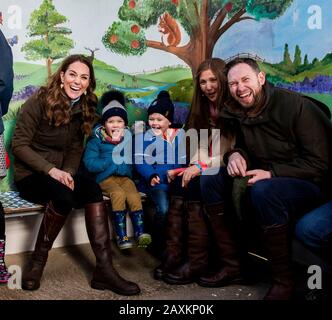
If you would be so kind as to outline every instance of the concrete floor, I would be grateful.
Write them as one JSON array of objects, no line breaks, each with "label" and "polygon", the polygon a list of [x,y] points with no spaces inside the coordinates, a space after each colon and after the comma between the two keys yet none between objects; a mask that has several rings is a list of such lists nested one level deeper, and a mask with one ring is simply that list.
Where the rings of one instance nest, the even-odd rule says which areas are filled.
[{"label": "concrete floor", "polygon": [[[143,249],[131,249],[124,253],[113,247],[114,255],[114,266],[124,278],[134,281],[139,284],[141,291],[141,295],[129,297],[118,295],[110,291],[100,291],[92,289],[89,284],[90,278],[93,271],[95,260],[89,244],[84,244],[75,246],[55,249],[51,250],[47,264],[44,273],[40,289],[39,290],[30,292],[19,289],[12,289],[5,285],[0,286],[0,300],[261,300],[268,288],[268,283],[257,283],[253,286],[235,285],[229,286],[225,288],[204,288],[194,284],[180,286],[168,285],[161,281],[154,280],[152,276],[152,271],[160,262]],[[23,266],[27,257],[27,252],[22,254],[10,255],[6,255],[6,262],[8,267]]]}]

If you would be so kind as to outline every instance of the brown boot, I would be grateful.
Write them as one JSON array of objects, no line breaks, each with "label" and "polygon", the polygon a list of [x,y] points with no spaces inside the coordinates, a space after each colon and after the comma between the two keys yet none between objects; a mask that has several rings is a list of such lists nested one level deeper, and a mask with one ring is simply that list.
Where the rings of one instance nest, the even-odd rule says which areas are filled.
[{"label": "brown boot", "polygon": [[207,266],[208,258],[208,233],[202,210],[201,202],[197,201],[187,202],[188,231],[188,261],[173,271],[165,275],[163,280],[169,284],[176,284],[180,285],[194,282],[197,278],[200,275],[204,272]]},{"label": "brown boot", "polygon": [[46,206],[46,207],[43,219],[41,223],[34,251],[27,269],[23,272],[22,279],[22,289],[27,290],[37,290],[40,286],[40,282],[47,259],[49,250],[52,248],[53,243],[63,226],[66,220],[66,216],[61,215],[56,212],[51,202]]},{"label": "brown boot", "polygon": [[123,279],[114,268],[112,262],[111,242],[110,237],[108,215],[107,207],[104,202],[99,202],[85,205],[85,218],[87,231],[91,246],[96,258],[96,265],[91,282],[91,287],[98,290],[108,289],[120,295],[135,295],[140,293],[140,289],[137,284]]},{"label": "brown boot", "polygon": [[288,226],[286,225],[279,225],[267,227],[264,228],[264,238],[268,253],[268,258],[271,266],[272,276],[272,285],[263,300],[290,300],[294,293],[294,281],[292,275],[290,263],[290,244],[288,240]]},{"label": "brown boot", "polygon": [[172,196],[170,200],[170,204],[169,209],[167,216],[166,235],[166,247],[163,259],[162,260],[162,264],[155,268],[154,272],[154,278],[157,280],[161,280],[166,273],[170,272],[180,264],[182,258],[183,248],[183,228],[184,210],[183,206],[184,202],[183,197]]},{"label": "brown boot", "polygon": [[200,277],[197,283],[201,286],[208,287],[219,287],[241,282],[242,280],[240,273],[240,261],[237,246],[231,234],[230,226],[224,213],[224,202],[213,204],[205,207],[207,215],[217,248],[221,269],[216,272],[212,272]]}]

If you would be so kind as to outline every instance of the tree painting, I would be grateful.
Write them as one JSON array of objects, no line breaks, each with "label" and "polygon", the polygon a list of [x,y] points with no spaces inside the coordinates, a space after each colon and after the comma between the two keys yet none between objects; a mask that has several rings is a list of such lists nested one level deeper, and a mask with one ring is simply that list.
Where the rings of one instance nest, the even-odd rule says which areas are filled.
[{"label": "tree painting", "polygon": [[29,31],[28,34],[29,37],[36,37],[38,38],[28,42],[22,47],[22,51],[26,51],[26,58],[29,60],[36,60],[45,59],[47,68],[48,76],[52,74],[51,67],[54,60],[65,57],[74,45],[73,40],[67,37],[71,33],[71,29],[61,26],[69,20],[64,16],[57,12],[53,4],[53,0],[44,0],[38,9],[34,10],[30,17],[29,23],[27,27]]},{"label": "tree painting", "polygon": [[[204,60],[211,57],[216,43],[226,31],[235,24],[247,19],[258,20],[263,18],[274,19],[281,16],[294,0],[235,0],[231,1],[225,0],[125,0],[119,10],[118,15],[120,21],[113,22],[104,35],[102,40],[104,45],[111,51],[125,56],[132,55],[141,55],[149,48],[165,51],[175,55],[189,65],[194,75],[200,63]],[[161,35],[160,41],[153,40],[146,37],[146,29],[152,26],[156,26]],[[189,35],[189,41],[185,44],[181,45],[182,29]]]}]

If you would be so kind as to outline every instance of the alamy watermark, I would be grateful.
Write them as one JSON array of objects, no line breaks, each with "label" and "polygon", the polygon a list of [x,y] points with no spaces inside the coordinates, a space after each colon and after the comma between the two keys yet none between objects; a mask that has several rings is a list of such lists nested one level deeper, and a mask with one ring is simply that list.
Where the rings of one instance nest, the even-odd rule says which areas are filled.
[{"label": "alamy watermark", "polygon": [[308,277],[307,284],[308,288],[312,290],[317,289],[322,289],[322,271],[320,266],[316,265],[310,265],[308,269],[308,274],[312,274]]},{"label": "alamy watermark", "polygon": [[[184,166],[189,163],[200,162],[207,164],[210,169],[205,171],[204,174],[212,175],[217,173],[223,160],[221,154],[221,135],[222,133],[220,129],[211,129],[213,130],[204,129],[198,130],[194,129],[190,129],[186,131],[182,129],[179,130],[170,147],[166,148],[163,142],[162,144],[160,139],[156,139],[155,135],[152,129],[142,132],[138,126],[134,126],[134,136],[127,132],[125,133],[123,143],[118,144],[112,151],[112,160],[115,165],[128,164],[132,164],[139,165],[143,164],[152,165],[175,164],[180,166]],[[172,131],[167,130],[166,135]]]}]

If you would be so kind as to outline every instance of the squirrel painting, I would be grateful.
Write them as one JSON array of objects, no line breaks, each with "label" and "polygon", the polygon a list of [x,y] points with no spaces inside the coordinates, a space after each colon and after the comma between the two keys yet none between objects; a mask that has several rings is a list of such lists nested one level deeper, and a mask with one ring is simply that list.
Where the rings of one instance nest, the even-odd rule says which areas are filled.
[{"label": "squirrel painting", "polygon": [[[167,12],[165,12],[161,17],[160,15],[160,19],[158,27],[158,31],[162,33],[163,35],[161,39],[161,41],[164,45],[171,46],[178,46],[181,41],[181,32],[178,24],[174,18]],[[165,41],[166,39],[166,45],[165,43],[164,39]]]}]

